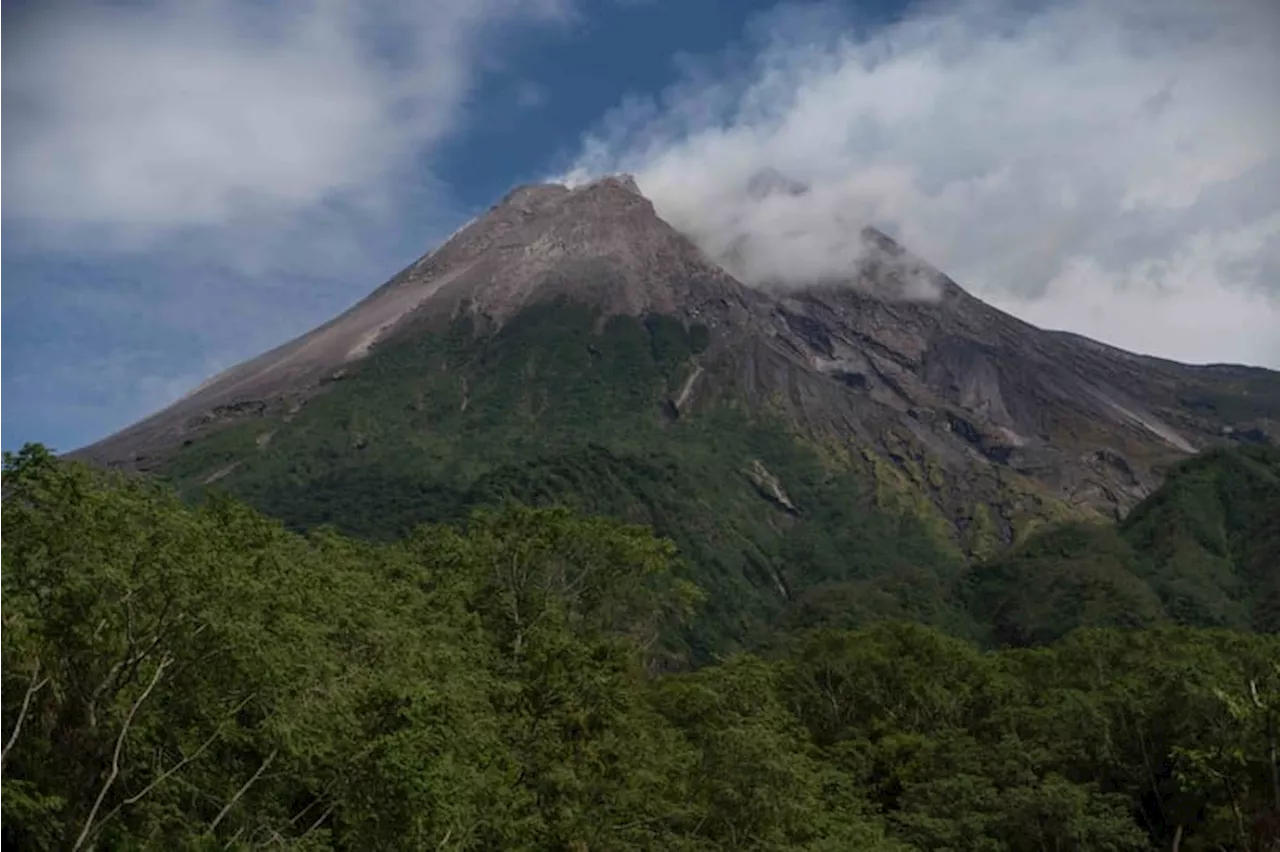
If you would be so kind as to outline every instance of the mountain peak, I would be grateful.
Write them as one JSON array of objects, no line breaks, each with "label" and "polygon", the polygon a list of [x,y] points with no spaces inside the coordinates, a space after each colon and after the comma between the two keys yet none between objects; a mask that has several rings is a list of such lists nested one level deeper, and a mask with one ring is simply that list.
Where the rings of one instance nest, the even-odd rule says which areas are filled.
[{"label": "mountain peak", "polygon": [[571,187],[558,184],[533,184],[517,188],[383,288],[414,291],[422,297],[415,309],[454,314],[464,307],[499,325],[534,300],[565,294],[596,305],[607,313],[677,312],[688,300],[690,287],[705,284],[722,290],[742,287],[703,254],[689,239],[662,220],[630,175],[611,175]]},{"label": "mountain peak", "polygon": [[458,229],[442,243],[344,313],[311,332],[217,376],[164,411],[87,449],[91,457],[118,456],[120,447],[170,444],[184,433],[249,406],[253,411],[303,397],[381,344],[418,329],[424,322],[470,313],[482,327],[497,328],[530,304],[565,295],[610,315],[718,315],[725,321],[749,315],[743,306],[756,295],[703,254],[691,241],[660,218],[630,175],[609,175],[580,185],[532,184],[514,188],[496,205]]},{"label": "mountain peak", "polygon": [[529,213],[544,211],[561,204],[580,202],[587,198],[592,198],[598,201],[612,197],[617,203],[640,200],[649,205],[648,199],[644,197],[632,175],[624,173],[607,175],[585,182],[572,185],[557,183],[539,183],[519,185],[511,190],[496,204],[490,208],[490,213],[509,206]]},{"label": "mountain peak", "polygon": [[585,184],[582,189],[600,188],[621,190],[639,196],[643,196],[633,175],[626,173],[617,173],[600,177]]}]

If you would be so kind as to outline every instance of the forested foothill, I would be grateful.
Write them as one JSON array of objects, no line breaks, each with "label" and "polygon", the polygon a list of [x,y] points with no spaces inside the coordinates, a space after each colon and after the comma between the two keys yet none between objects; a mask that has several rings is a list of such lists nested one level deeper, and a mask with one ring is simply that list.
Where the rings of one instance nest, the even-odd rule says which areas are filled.
[{"label": "forested foothill", "polygon": [[[871,619],[858,628],[781,628],[764,649],[691,664],[678,637],[706,606],[706,594],[682,576],[677,548],[644,528],[556,509],[504,504],[455,523],[423,526],[396,542],[363,542],[322,527],[300,534],[228,498],[214,496],[193,508],[160,483],[59,460],[35,445],[5,459],[3,517],[3,841],[7,849],[87,849],[968,850],[1275,850],[1280,836],[1280,640],[1274,633],[1275,540],[1231,533],[1278,522],[1264,481],[1275,483],[1275,456],[1223,454],[1194,462],[1115,530],[1052,529],[969,576],[962,604],[989,629],[976,642],[903,620]],[[1090,571],[1074,571],[1092,547],[1141,576],[1154,595],[1150,622],[1138,628],[1073,626],[1063,619],[1108,622],[1087,599]],[[1220,599],[1224,624],[1248,617],[1258,630],[1186,626],[1172,601]],[[1079,606],[1049,607],[1055,593]]]}]

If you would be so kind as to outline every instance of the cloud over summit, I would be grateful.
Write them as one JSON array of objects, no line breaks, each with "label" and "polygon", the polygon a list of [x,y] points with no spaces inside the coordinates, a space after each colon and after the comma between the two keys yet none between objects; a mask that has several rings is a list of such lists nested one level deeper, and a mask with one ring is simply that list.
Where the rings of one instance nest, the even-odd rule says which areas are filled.
[{"label": "cloud over summit", "polygon": [[[630,171],[664,216],[722,258],[744,242],[754,247],[747,277],[835,274],[848,266],[853,239],[863,224],[880,226],[980,296],[1042,325],[1078,331],[1129,348],[1189,360],[1234,360],[1280,366],[1280,20],[1280,8],[1267,0],[1137,0],[1131,3],[1067,0],[1033,8],[1008,0],[918,5],[897,23],[872,29],[833,6],[783,6],[754,23],[741,43],[717,57],[686,62],[683,78],[658,98],[629,98],[603,119],[583,140],[568,177]],[[767,168],[810,188],[804,194],[749,192],[750,180]]]}]

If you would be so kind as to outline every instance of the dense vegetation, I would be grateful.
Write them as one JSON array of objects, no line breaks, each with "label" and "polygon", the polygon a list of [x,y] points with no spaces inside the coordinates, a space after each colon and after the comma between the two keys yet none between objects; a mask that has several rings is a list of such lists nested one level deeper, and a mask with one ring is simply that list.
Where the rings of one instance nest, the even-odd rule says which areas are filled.
[{"label": "dense vegetation", "polygon": [[[507,508],[478,513],[456,524],[419,527],[395,542],[361,542],[322,527],[300,535],[232,500],[215,496],[194,509],[154,482],[93,472],[30,447],[4,464],[3,841],[18,849],[304,849],[833,850],[1275,850],[1280,836],[1280,638],[1268,634],[1176,627],[1078,630],[1046,647],[986,651],[918,624],[879,620],[857,629],[795,632],[766,657],[735,654],[693,671],[674,671],[659,639],[675,622],[699,619],[707,601],[677,575],[674,546],[637,527],[554,509]],[[1192,506],[1203,525],[1177,527],[1216,559],[1244,571],[1275,556],[1260,539],[1231,532],[1276,522],[1251,500],[1267,497],[1264,457],[1187,469],[1187,490],[1158,498],[1123,527],[1115,557],[1155,565],[1184,558],[1158,549],[1165,500],[1203,499],[1223,513]]]},{"label": "dense vegetation", "polygon": [[1067,523],[1048,529],[1011,551],[970,571],[968,594],[970,609],[1000,643],[1025,644],[1051,641],[1082,625],[1144,627],[1165,623],[1269,632],[1280,632],[1280,447],[1245,446],[1202,453],[1173,471],[1163,486],[1117,525]]},{"label": "dense vegetation", "polygon": [[[954,592],[965,565],[961,551],[912,507],[881,497],[875,483],[830,460],[765,412],[746,412],[728,402],[707,405],[691,417],[679,416],[672,406],[708,339],[706,329],[664,316],[603,318],[577,302],[551,302],[528,308],[495,334],[477,333],[467,318],[447,328],[407,336],[379,351],[288,419],[253,418],[187,446],[162,472],[190,497],[212,488],[225,491],[300,531],[327,523],[358,537],[392,541],[422,522],[460,522],[476,509],[514,500],[530,505],[557,505],[649,526],[676,543],[684,563],[676,571],[707,592],[707,608],[683,637],[694,659],[764,643],[779,619],[811,624],[837,616],[850,626],[884,615],[927,622],[964,636],[975,633]],[[790,508],[769,491],[769,481],[777,482]],[[831,614],[823,602],[838,598],[847,602]]]}]

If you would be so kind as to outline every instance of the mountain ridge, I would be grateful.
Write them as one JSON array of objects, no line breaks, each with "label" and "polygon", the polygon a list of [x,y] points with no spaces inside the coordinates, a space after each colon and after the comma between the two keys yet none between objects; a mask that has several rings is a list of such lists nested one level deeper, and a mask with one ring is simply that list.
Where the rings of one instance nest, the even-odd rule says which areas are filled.
[{"label": "mountain ridge", "polygon": [[225,372],[162,411],[71,455],[103,464],[155,471],[220,428],[246,419],[289,420],[317,396],[364,369],[378,351],[419,334],[437,334],[464,316],[476,338],[495,335],[530,307],[564,297],[597,310],[597,331],[613,316],[668,316],[708,337],[706,349],[690,355],[678,387],[670,389],[663,406],[680,417],[725,403],[778,413],[796,433],[930,503],[962,535],[976,504],[996,505],[1000,538],[1008,543],[1019,535],[1011,515],[1030,499],[1034,516],[1118,517],[1157,487],[1167,467],[1204,448],[1237,441],[1273,442],[1280,434],[1280,374],[1236,367],[1195,367],[1134,355],[1075,335],[1043,331],[985,304],[875,228],[861,230],[860,261],[844,281],[769,288],[744,285],[661,217],[628,176],[609,176],[575,188],[548,184],[516,187],[495,205],[351,308],[313,331]]}]

